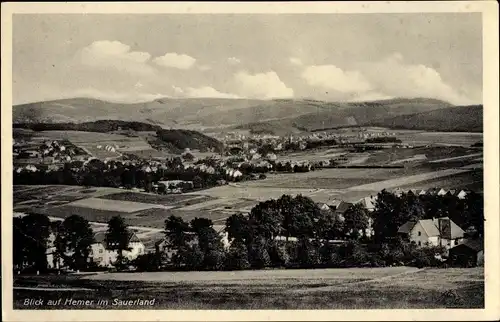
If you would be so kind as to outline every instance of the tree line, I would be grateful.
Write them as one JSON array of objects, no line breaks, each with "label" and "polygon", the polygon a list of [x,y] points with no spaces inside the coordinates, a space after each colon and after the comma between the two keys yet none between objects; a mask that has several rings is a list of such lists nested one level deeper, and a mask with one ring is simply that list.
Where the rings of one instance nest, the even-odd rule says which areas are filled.
[{"label": "tree line", "polygon": [[[247,215],[235,214],[226,219],[223,231],[226,235],[228,243],[224,243],[222,233],[215,230],[213,222],[205,218],[195,218],[188,223],[180,217],[171,216],[165,220],[163,240],[155,245],[155,250],[140,256],[129,264],[121,254],[128,249],[129,231],[122,217],[114,217],[109,221],[106,236],[106,248],[117,251],[118,257],[115,265],[118,269],[130,264],[140,271],[161,270],[221,270],[260,269],[268,267],[295,268],[407,265],[428,266],[443,264],[435,255],[444,253],[444,248],[431,246],[419,247],[413,243],[398,236],[397,229],[409,220],[413,220],[447,216],[462,227],[475,227],[473,234],[479,237],[484,233],[484,212],[482,195],[472,192],[463,200],[453,196],[417,196],[410,192],[399,196],[386,191],[380,191],[374,210],[371,214],[360,204],[352,204],[342,213],[320,208],[310,198],[299,195],[294,197],[287,195],[259,203]],[[96,267],[88,260],[90,246],[93,242],[93,234],[87,221],[74,214],[60,223],[51,223],[45,215],[30,214],[22,218],[14,218],[14,267],[32,267],[42,271],[47,268],[47,244],[50,232],[55,232],[55,258],[62,258],[71,269],[88,269]],[[371,220],[373,224],[373,235],[366,234]]]}]

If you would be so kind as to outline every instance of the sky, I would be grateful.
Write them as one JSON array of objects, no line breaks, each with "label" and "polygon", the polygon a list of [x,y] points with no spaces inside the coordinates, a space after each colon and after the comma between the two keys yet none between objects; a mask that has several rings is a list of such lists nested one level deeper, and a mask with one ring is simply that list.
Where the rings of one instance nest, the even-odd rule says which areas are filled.
[{"label": "sky", "polygon": [[355,101],[405,97],[425,97],[441,99],[457,105],[482,103],[482,25],[480,13],[442,13],[366,14],[64,14],[15,14],[13,20],[13,104],[74,97],[89,97],[117,102],[135,102],[152,100],[162,97],[207,97],[263,99],[284,98],[306,98],[330,101]]}]

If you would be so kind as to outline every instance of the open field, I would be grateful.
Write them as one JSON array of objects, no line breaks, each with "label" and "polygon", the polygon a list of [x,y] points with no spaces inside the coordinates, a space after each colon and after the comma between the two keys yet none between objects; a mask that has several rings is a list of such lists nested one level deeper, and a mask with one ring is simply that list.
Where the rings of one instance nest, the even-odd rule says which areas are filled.
[{"label": "open field", "polygon": [[[164,221],[171,215],[179,216],[188,221],[196,217],[210,218],[215,222],[222,221],[235,211],[239,211],[239,207],[246,207],[256,203],[245,199],[235,200],[230,205],[225,200],[200,194],[194,195],[158,195],[132,192],[114,188],[93,188],[89,189],[73,186],[34,186],[29,189],[24,188],[25,186],[16,186],[14,193],[14,210],[18,212],[29,212],[42,213],[52,217],[65,218],[74,214],[82,216],[88,221],[106,223],[111,217],[119,215],[123,217],[128,225],[158,228],[164,228]],[[39,194],[43,194],[44,198],[40,198]]]},{"label": "open field", "polygon": [[426,180],[417,183],[400,186],[400,188],[405,190],[412,189],[427,189],[431,188],[438,187],[446,189],[469,189],[478,192],[482,192],[484,179],[483,178],[483,170],[475,170],[471,171],[462,173],[449,176],[446,176],[434,179]]},{"label": "open field", "polygon": [[469,170],[457,169],[445,169],[447,170],[442,170],[431,172],[408,176],[370,183],[362,185],[349,187],[349,190],[370,190],[379,189],[377,190],[396,188],[402,185],[408,185],[416,183],[427,180],[439,178],[467,172]]},{"label": "open field", "polygon": [[119,202],[114,201],[100,198],[89,198],[87,199],[79,200],[71,203],[70,206],[74,206],[79,207],[95,209],[112,211],[116,211],[128,213],[136,212],[152,208],[170,209],[173,206],[157,205],[158,204],[152,205],[147,203],[143,203],[123,200]]},{"label": "open field", "polygon": [[438,160],[453,157],[467,158],[467,155],[475,156],[482,155],[482,151],[474,148],[467,148],[459,146],[439,146],[441,147],[431,146],[433,147],[405,148],[393,148],[374,151],[365,162],[365,164],[381,165],[399,162],[414,158],[418,155],[421,157],[413,161],[417,162]]},{"label": "open field", "polygon": [[[141,137],[131,137],[124,135],[108,133],[87,132],[79,131],[40,131],[38,132],[32,132],[32,136],[30,140],[35,142],[49,140],[67,140],[86,151],[88,153],[98,158],[108,158],[117,157],[121,154],[118,152],[124,152],[133,154],[137,153],[155,156],[163,156],[163,153],[158,153]],[[111,152],[104,149],[105,145],[116,146],[117,148],[117,152]],[[96,147],[99,145],[103,147],[100,149]],[[144,150],[146,152],[140,152]]]},{"label": "open field", "polygon": [[111,194],[100,197],[100,198],[118,201],[130,201],[146,203],[150,204],[169,205],[177,205],[183,203],[183,204],[189,200],[193,200],[197,199],[204,198],[204,200],[210,200],[210,197],[208,197],[197,195],[160,195],[143,193],[131,192],[123,192],[119,193]]},{"label": "open field", "polygon": [[[54,299],[70,297],[74,299],[107,299],[111,304],[111,299],[118,298],[154,300],[154,308],[159,309],[353,309],[480,308],[484,307],[484,274],[482,268],[458,269],[420,269],[405,267],[393,267],[391,268],[365,268],[341,269],[233,271],[235,272],[163,272],[141,273],[107,273],[82,277],[71,276],[33,277],[14,277],[14,308],[19,309],[41,309],[45,307],[31,307],[23,306],[24,299],[28,297],[34,298],[41,296],[46,299]],[[105,305],[100,308],[117,309],[151,309],[151,307],[125,307]],[[95,302],[91,306],[71,308],[75,309],[99,308]],[[457,294],[457,298],[446,296],[445,291],[452,291]]]},{"label": "open field", "polygon": [[483,141],[483,133],[467,132],[431,132],[415,130],[387,130],[396,133],[396,137],[404,143],[414,145],[443,144],[443,145],[470,146],[475,143]]}]

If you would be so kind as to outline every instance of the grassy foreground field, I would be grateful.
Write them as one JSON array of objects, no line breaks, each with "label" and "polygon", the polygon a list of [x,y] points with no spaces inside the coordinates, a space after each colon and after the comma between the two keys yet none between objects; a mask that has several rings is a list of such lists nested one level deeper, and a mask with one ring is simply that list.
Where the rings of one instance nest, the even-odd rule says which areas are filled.
[{"label": "grassy foreground field", "polygon": [[[158,309],[359,309],[480,308],[484,307],[484,276],[482,268],[456,269],[420,269],[405,267],[380,268],[326,269],[308,270],[274,270],[223,272],[165,272],[143,273],[107,273],[83,277],[68,276],[52,277],[14,277],[14,309],[149,309],[153,308]],[[26,298],[42,298],[45,303],[49,300],[68,299],[93,301],[83,305],[36,306],[23,304]],[[155,302],[150,305],[113,305],[114,299],[129,300],[141,299]],[[108,305],[102,302],[98,305],[97,300],[108,300]]]}]

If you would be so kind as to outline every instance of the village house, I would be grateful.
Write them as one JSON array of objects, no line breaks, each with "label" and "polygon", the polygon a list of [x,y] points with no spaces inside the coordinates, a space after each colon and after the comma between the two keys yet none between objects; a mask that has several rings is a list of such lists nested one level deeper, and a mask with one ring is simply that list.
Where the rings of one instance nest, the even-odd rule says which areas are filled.
[{"label": "village house", "polygon": [[437,218],[414,221],[409,221],[407,222],[399,228],[398,233],[419,246],[431,245],[436,246],[442,246],[449,249],[459,244],[464,237],[464,230],[447,217],[440,218]]},{"label": "village house", "polygon": [[[90,257],[94,263],[95,263],[99,266],[106,267],[112,267],[116,261],[118,254],[116,250],[111,250],[107,249],[107,245],[105,239],[105,232],[98,232],[94,234],[95,242],[91,246]],[[123,252],[123,257],[130,261],[136,259],[140,255],[145,254],[145,246],[135,233],[131,233],[128,246],[130,249]]]},{"label": "village house", "polygon": [[373,212],[375,209],[375,205],[377,200],[377,196],[368,196],[370,197],[365,197],[359,200],[357,203],[362,205],[364,207],[370,212]]}]

